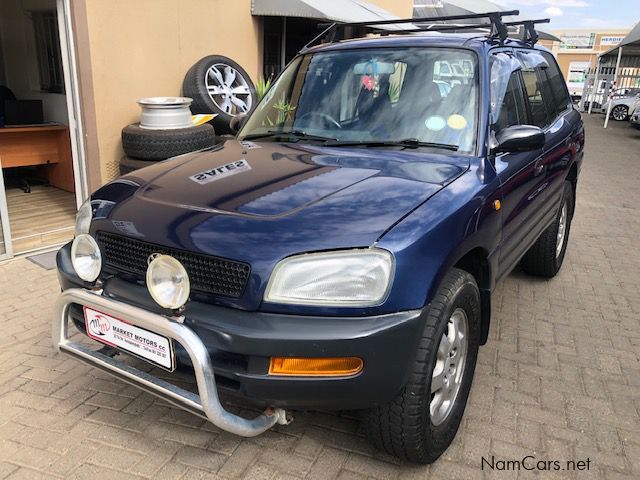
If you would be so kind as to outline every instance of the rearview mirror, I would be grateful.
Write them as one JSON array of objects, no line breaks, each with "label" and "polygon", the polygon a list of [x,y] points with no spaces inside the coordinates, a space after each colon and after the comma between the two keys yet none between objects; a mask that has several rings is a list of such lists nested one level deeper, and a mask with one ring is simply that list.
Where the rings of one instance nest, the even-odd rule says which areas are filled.
[{"label": "rearview mirror", "polygon": [[493,149],[494,153],[509,152],[524,152],[531,151],[543,148],[545,143],[545,134],[539,127],[528,125],[515,125],[504,129],[497,133],[495,138],[496,144]]},{"label": "rearview mirror", "polygon": [[237,135],[237,134],[243,126],[248,116],[244,115],[233,116],[229,123],[229,129],[233,135]]}]

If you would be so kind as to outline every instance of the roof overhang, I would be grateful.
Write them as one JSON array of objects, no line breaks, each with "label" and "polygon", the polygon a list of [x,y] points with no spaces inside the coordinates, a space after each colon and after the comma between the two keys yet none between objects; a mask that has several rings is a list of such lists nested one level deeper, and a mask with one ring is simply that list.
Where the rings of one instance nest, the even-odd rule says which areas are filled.
[{"label": "roof overhang", "polygon": [[381,8],[362,0],[252,0],[251,13],[255,16],[275,16],[304,18],[342,22],[358,22],[387,20],[399,18]]}]

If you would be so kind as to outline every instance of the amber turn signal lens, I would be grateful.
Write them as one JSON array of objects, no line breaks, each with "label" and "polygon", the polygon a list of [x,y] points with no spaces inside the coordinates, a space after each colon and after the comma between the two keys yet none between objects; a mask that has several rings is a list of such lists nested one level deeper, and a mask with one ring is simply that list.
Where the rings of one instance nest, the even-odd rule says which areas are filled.
[{"label": "amber turn signal lens", "polygon": [[304,358],[282,357],[273,357],[270,362],[269,375],[276,375],[305,376],[347,376],[354,375],[360,372],[363,367],[363,363],[362,359],[355,357],[325,358]]}]

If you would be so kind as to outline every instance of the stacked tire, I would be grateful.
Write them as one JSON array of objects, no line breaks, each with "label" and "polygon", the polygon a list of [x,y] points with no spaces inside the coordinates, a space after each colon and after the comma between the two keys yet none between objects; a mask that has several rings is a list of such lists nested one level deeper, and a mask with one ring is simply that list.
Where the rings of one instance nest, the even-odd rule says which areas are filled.
[{"label": "stacked tire", "polygon": [[211,55],[201,59],[192,66],[186,74],[183,83],[183,95],[193,99],[191,109],[194,114],[217,114],[211,122],[218,134],[233,134],[229,124],[234,117],[249,114],[257,102],[256,89],[247,72],[238,64],[229,58],[218,55]]},{"label": "stacked tire", "polygon": [[141,127],[139,123],[129,125],[122,130],[122,145],[125,155],[120,162],[120,174],[124,175],[138,169],[143,168],[155,162],[191,152],[211,147],[215,144],[215,131],[212,125],[207,124],[175,129],[152,129]]}]

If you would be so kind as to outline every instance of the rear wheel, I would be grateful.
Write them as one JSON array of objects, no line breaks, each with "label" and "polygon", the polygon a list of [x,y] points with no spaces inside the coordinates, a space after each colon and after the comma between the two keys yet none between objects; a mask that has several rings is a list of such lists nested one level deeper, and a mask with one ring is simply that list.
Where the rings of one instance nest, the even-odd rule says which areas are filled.
[{"label": "rear wheel", "polygon": [[574,206],[574,196],[572,183],[566,180],[561,205],[554,222],[542,234],[536,242],[525,255],[521,262],[522,269],[527,273],[532,275],[550,278],[554,277],[558,272],[562,266],[565,255],[568,242]]},{"label": "rear wheel", "polygon": [[478,286],[473,276],[459,269],[452,269],[445,277],[428,310],[425,327],[408,383],[391,403],[372,409],[366,413],[365,425],[369,438],[380,449],[406,460],[419,463],[430,463],[436,460],[453,441],[462,418],[472,381],[479,347],[480,317],[480,298]]}]

